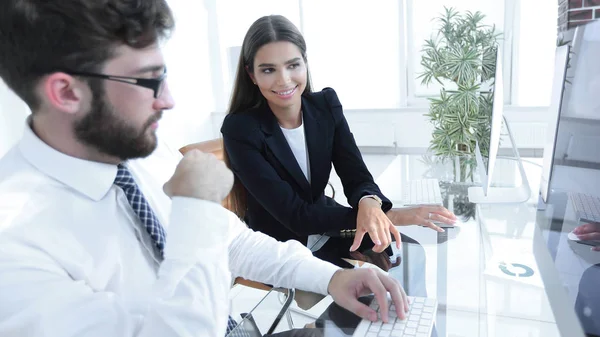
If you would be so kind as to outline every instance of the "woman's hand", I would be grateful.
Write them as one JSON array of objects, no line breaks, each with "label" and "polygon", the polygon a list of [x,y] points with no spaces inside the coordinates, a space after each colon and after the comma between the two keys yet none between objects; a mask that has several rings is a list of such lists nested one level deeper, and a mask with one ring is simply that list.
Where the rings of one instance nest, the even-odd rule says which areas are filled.
[{"label": "woman's hand", "polygon": [[354,251],[358,249],[366,233],[368,233],[371,239],[375,244],[372,251],[380,253],[392,243],[392,234],[395,238],[397,248],[400,248],[401,240],[400,234],[394,225],[382,210],[379,202],[371,198],[364,198],[359,202],[358,209],[356,235],[350,251]]},{"label": "woman's hand", "polygon": [[[600,223],[590,223],[579,226],[573,230],[573,233],[576,234],[579,240],[588,241],[600,241]],[[600,246],[595,246],[591,249],[595,251],[600,251]]]},{"label": "woman's hand", "polygon": [[444,223],[450,225],[455,225],[457,218],[452,212],[441,206],[417,206],[419,207],[405,208],[394,208],[387,212],[387,216],[394,225],[404,226],[407,225],[421,225],[430,228],[439,232],[444,232],[443,229],[433,223],[433,221]]}]

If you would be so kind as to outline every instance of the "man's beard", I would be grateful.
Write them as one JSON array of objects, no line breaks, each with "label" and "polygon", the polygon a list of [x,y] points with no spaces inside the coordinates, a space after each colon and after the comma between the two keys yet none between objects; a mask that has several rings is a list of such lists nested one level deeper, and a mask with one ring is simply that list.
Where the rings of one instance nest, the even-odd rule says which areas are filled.
[{"label": "man's beard", "polygon": [[91,110],[86,116],[76,123],[74,129],[76,137],[84,143],[94,148],[101,153],[124,160],[146,157],[152,153],[157,147],[157,138],[155,134],[148,131],[152,124],[159,120],[162,114],[162,111],[155,114],[139,129],[120,117],[113,106],[105,99],[104,91],[96,86],[91,85],[93,96],[91,106]]}]

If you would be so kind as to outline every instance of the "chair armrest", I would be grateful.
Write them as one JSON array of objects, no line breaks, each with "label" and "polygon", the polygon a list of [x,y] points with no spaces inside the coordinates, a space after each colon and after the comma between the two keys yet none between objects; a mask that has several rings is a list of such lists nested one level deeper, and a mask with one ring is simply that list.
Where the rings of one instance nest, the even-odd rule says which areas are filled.
[{"label": "chair armrest", "polygon": [[239,277],[237,277],[234,282],[234,284],[238,284],[257,289],[267,291],[271,290],[273,287],[266,284],[254,281],[249,280]]}]

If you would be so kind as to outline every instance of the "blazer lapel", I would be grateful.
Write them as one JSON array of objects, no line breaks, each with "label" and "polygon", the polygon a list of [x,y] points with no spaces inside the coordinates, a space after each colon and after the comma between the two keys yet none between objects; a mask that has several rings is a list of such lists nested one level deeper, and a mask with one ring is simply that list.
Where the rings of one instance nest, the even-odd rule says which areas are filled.
[{"label": "blazer lapel", "polygon": [[330,175],[331,159],[326,146],[329,135],[328,133],[326,121],[320,120],[317,108],[303,97],[302,100],[302,107],[303,113],[305,134],[309,158],[309,162],[311,177],[312,195],[318,196],[323,193],[323,186],[326,185]]},{"label": "blazer lapel", "polygon": [[276,157],[294,179],[306,192],[310,192],[310,186],[295,157],[275,117],[267,106],[266,112],[263,116],[261,123],[262,130],[265,132],[265,141],[267,145]]}]

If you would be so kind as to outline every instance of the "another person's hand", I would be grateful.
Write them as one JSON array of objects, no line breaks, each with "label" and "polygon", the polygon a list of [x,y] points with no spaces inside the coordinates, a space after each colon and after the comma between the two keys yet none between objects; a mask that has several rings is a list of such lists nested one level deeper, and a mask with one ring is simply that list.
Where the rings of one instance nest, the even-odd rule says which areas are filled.
[{"label": "another person's hand", "polygon": [[[573,231],[574,234],[577,235],[578,239],[584,241],[598,241],[598,244],[600,245],[600,223],[589,223],[577,227]],[[592,250],[596,251],[600,251],[600,246],[594,246]]]},{"label": "another person's hand", "polygon": [[203,152],[196,150],[190,150],[178,164],[174,174],[170,179],[163,187],[165,193],[170,197],[178,196],[195,198],[220,203],[229,193],[233,185],[234,177],[232,172],[226,167],[225,163],[212,154]]},{"label": "another person's hand", "polygon": [[371,198],[364,198],[359,202],[358,209],[358,213],[356,221],[356,233],[354,241],[349,251],[354,251],[358,249],[365,235],[367,232],[375,245],[372,249],[376,252],[381,252],[387,248],[392,242],[392,234],[395,238],[397,248],[400,248],[401,240],[400,234],[394,225],[382,210],[379,202]]},{"label": "another person's hand", "polygon": [[387,212],[387,215],[393,224],[398,226],[413,225],[421,225],[430,228],[439,232],[444,232],[444,230],[438,226],[434,224],[434,221],[443,223],[449,225],[453,225],[456,223],[457,217],[451,212],[443,206],[417,206],[419,207],[403,208],[394,208]]},{"label": "another person's hand", "polygon": [[381,318],[384,322],[388,322],[389,318],[388,307],[389,309],[387,293],[389,292],[390,297],[396,308],[396,314],[398,318],[405,319],[408,311],[408,299],[406,294],[399,282],[378,269],[372,268],[359,268],[361,269],[339,270],[333,276],[328,287],[328,291],[336,303],[342,307],[365,319],[372,321],[378,321],[377,312],[368,306],[358,301],[359,297],[373,293],[380,308],[380,314]]}]

